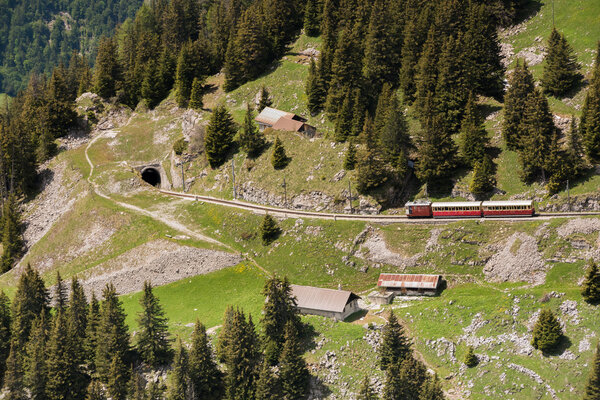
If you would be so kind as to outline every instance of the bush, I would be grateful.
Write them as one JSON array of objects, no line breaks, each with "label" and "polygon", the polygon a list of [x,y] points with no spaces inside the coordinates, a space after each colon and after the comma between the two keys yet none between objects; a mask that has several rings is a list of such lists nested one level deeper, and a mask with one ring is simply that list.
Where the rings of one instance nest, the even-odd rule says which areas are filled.
[{"label": "bush", "polygon": [[260,226],[260,232],[263,244],[266,246],[272,243],[278,237],[281,232],[280,228],[277,225],[277,223],[273,217],[268,214],[266,214]]},{"label": "bush", "polygon": [[471,368],[476,366],[478,363],[478,359],[476,355],[474,353],[473,347],[469,345],[467,352],[465,356],[464,363],[467,367]]},{"label": "bush", "polygon": [[561,341],[563,336],[562,329],[558,320],[552,311],[548,309],[543,309],[540,314],[533,330],[532,346],[537,349],[541,350],[543,353],[547,353],[555,349]]},{"label": "bush", "polygon": [[181,155],[186,151],[188,147],[188,143],[186,142],[184,138],[179,138],[173,145],[173,149],[176,155]]},{"label": "bush", "polygon": [[592,304],[596,304],[600,303],[600,273],[597,266],[595,262],[591,260],[590,262],[588,271],[582,287],[582,296],[586,302]]}]

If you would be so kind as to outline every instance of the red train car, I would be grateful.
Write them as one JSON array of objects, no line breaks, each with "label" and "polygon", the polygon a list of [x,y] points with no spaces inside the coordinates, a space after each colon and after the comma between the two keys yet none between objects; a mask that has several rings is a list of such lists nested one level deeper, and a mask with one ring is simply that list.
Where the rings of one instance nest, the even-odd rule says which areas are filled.
[{"label": "red train car", "polygon": [[432,209],[432,214],[433,218],[478,218],[482,217],[481,202],[441,202],[439,203],[433,203],[431,207]]},{"label": "red train car", "polygon": [[521,201],[484,201],[481,206],[484,217],[494,217],[517,216],[530,217],[535,215],[535,206],[533,200],[525,200]]},{"label": "red train car", "polygon": [[432,202],[428,201],[422,201],[418,202],[410,202],[405,205],[406,210],[406,214],[408,218],[427,218],[432,217],[432,212],[431,208]]}]

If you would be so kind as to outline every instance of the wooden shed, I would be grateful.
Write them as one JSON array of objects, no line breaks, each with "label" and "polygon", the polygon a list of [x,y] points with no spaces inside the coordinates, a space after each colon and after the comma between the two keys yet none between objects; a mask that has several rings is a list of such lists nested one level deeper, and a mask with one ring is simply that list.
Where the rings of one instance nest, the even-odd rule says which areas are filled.
[{"label": "wooden shed", "polygon": [[255,119],[259,125],[259,129],[261,132],[268,128],[281,131],[298,132],[310,137],[314,136],[316,133],[316,129],[312,126],[306,123],[306,119],[293,113],[280,110],[269,107],[265,107]]},{"label": "wooden shed", "polygon": [[297,307],[302,314],[307,314],[318,315],[342,321],[350,315],[360,310],[358,303],[359,296],[349,291],[322,288],[307,286],[291,285],[292,294],[296,299],[297,303]]},{"label": "wooden shed", "polygon": [[378,287],[388,291],[392,291],[398,295],[421,295],[432,296],[437,294],[441,287],[443,280],[441,275],[410,274],[381,273],[378,282]]}]

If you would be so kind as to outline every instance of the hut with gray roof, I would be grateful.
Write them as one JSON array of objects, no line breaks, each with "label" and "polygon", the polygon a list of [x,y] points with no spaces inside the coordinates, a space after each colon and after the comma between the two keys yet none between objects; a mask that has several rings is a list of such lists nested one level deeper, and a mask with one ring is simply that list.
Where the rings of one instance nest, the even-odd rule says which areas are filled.
[{"label": "hut with gray roof", "polygon": [[298,310],[303,314],[309,314],[322,316],[335,319],[335,320],[342,321],[350,315],[360,310],[358,303],[359,296],[349,291],[297,285],[291,285],[292,295],[296,298]]}]

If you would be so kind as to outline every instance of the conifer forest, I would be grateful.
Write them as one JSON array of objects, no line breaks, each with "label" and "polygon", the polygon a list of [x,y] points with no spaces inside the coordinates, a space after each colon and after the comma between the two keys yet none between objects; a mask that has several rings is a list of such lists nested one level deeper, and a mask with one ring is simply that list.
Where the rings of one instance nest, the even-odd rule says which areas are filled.
[{"label": "conifer forest", "polygon": [[596,0],[148,0],[0,0],[0,400],[311,400],[600,399],[600,3]]}]

